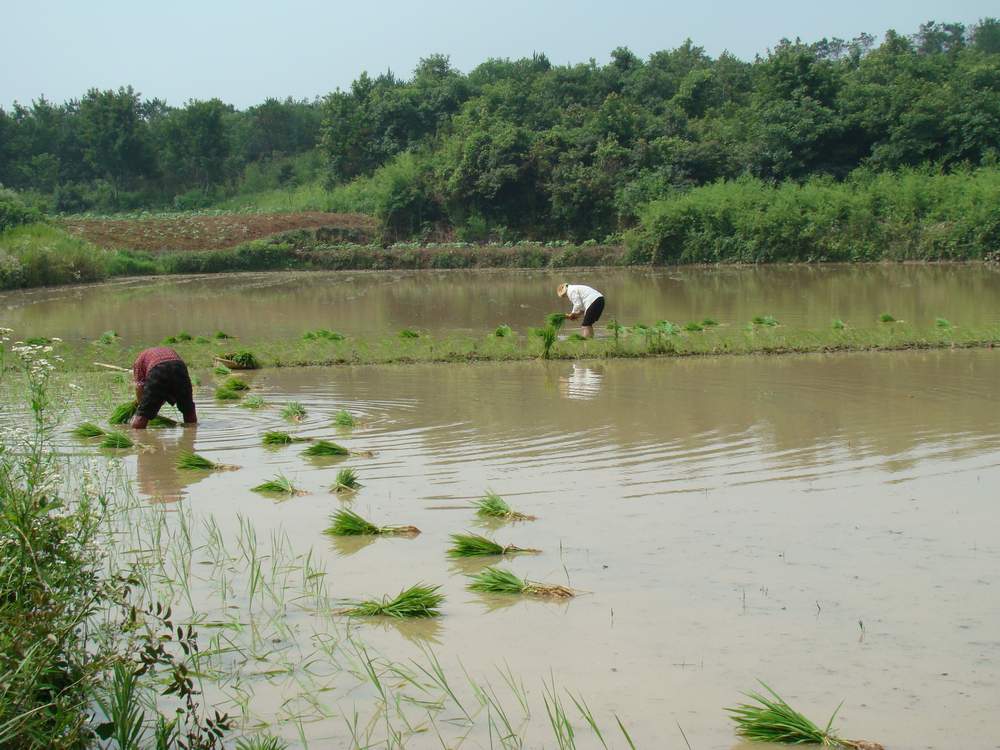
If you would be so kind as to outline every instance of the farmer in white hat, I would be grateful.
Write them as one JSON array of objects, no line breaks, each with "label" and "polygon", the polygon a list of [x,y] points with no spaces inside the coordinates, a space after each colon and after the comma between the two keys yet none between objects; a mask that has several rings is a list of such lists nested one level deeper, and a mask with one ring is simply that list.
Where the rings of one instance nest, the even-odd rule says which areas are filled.
[{"label": "farmer in white hat", "polygon": [[556,294],[560,297],[566,297],[573,305],[572,311],[567,317],[571,320],[577,320],[582,314],[581,331],[583,338],[590,338],[594,335],[593,326],[599,319],[604,309],[605,299],[602,293],[588,286],[564,283],[558,286]]}]

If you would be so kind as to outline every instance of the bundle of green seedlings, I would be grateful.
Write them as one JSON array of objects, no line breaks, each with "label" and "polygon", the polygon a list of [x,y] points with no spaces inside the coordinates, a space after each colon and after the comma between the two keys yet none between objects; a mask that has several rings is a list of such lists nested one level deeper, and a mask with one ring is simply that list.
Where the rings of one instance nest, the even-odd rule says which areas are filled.
[{"label": "bundle of green seedlings", "polygon": [[155,428],[169,428],[178,426],[178,422],[170,418],[158,414],[148,421],[148,427]]},{"label": "bundle of green seedlings", "polygon": [[217,376],[223,377],[231,375],[232,370],[228,367],[223,364],[216,364],[213,368],[213,374]]},{"label": "bundle of green seedlings", "polygon": [[259,396],[252,395],[242,401],[241,406],[248,409],[260,409],[266,406],[264,399]]},{"label": "bundle of green seedlings", "polygon": [[550,352],[556,341],[558,334],[557,329],[550,326],[546,326],[539,328],[533,328],[529,329],[529,334],[540,338],[543,348],[542,357],[546,359],[550,358]]},{"label": "bundle of green seedlings", "polygon": [[417,584],[402,591],[394,598],[383,597],[381,601],[369,600],[355,602],[349,609],[344,610],[340,613],[356,617],[372,617],[383,616],[401,619],[408,618],[424,618],[440,616],[439,608],[445,597],[438,592],[440,586],[429,586],[422,584]]},{"label": "bundle of green seedlings", "polygon": [[179,453],[176,463],[176,467],[181,470],[190,471],[224,471],[235,470],[239,468],[235,466],[217,463],[195,453],[190,451],[183,451]]},{"label": "bundle of green seedlings", "polygon": [[76,437],[82,439],[91,439],[104,436],[106,434],[104,430],[92,422],[83,422],[71,431],[71,434]]},{"label": "bundle of green seedlings", "polygon": [[314,331],[307,331],[302,335],[303,340],[315,340],[320,339],[334,341],[342,341],[345,337],[341,333],[322,328]]},{"label": "bundle of green seedlings", "polygon": [[351,468],[342,468],[337,474],[333,485],[330,490],[339,494],[344,493],[352,493],[357,491],[363,486],[358,480],[356,471]]},{"label": "bundle of green seedlings", "polygon": [[488,491],[485,495],[473,502],[477,515],[485,517],[495,518],[514,521],[519,520],[535,520],[536,517],[513,510],[502,497],[492,491]]},{"label": "bundle of green seedlings", "polygon": [[526,595],[547,598],[556,598],[563,599],[575,596],[575,592],[571,589],[560,585],[542,584],[523,579],[510,572],[492,566],[474,575],[470,576],[471,582],[468,586],[470,590],[489,593]]},{"label": "bundle of green seedlings", "polygon": [[685,324],[684,329],[689,332],[700,332],[704,330],[704,326],[698,322],[692,321]]},{"label": "bundle of green seedlings", "polygon": [[[666,320],[661,320],[655,324],[654,329],[666,335],[676,335],[680,333],[680,328],[671,322]],[[642,325],[642,329],[636,332],[645,333],[648,329]]]},{"label": "bundle of green seedlings", "polygon": [[751,323],[756,326],[776,327],[779,323],[772,315],[766,315],[764,316],[754,316]]},{"label": "bundle of green seedlings", "polygon": [[250,389],[250,386],[242,379],[234,376],[230,376],[220,384],[220,388],[225,388],[236,391],[245,391]]},{"label": "bundle of green seedlings", "polygon": [[102,344],[110,344],[120,337],[115,330],[109,330],[102,333],[100,337],[98,338],[98,342]]},{"label": "bundle of green seedlings", "polygon": [[413,536],[421,533],[417,527],[409,525],[378,526],[370,522],[351,510],[347,509],[340,509],[331,516],[331,524],[324,532],[330,536],[363,536],[367,535],[382,536]]},{"label": "bundle of green seedlings", "polygon": [[521,548],[511,544],[504,546],[489,538],[478,534],[465,533],[465,534],[451,534],[452,545],[447,551],[447,556],[453,558],[460,558],[480,556],[494,556],[521,553],[539,553],[540,550],[528,548]]},{"label": "bundle of green seedlings", "polygon": [[319,440],[303,451],[303,455],[311,457],[320,457],[345,456],[350,454],[349,450],[338,444],[323,440]]},{"label": "bundle of green seedlings", "polygon": [[710,317],[706,317],[701,321],[701,325],[705,327],[715,327],[719,325],[718,321]]},{"label": "bundle of green seedlings", "polygon": [[761,681],[762,685],[770,695],[766,696],[752,691],[744,694],[754,702],[726,709],[737,726],[736,733],[752,741],[800,745],[805,744],[815,744],[827,747],[853,748],[857,750],[884,750],[880,744],[863,740],[848,740],[837,736],[831,726],[839,710],[839,705],[823,730],[802,714],[791,707],[772,689]]},{"label": "bundle of green seedlings", "polygon": [[567,341],[579,342],[588,340],[581,334],[579,333],[572,333],[567,337]]},{"label": "bundle of green seedlings", "polygon": [[218,340],[225,340],[234,338],[227,333],[220,331],[215,331],[214,338]]},{"label": "bundle of green seedlings", "polygon": [[289,495],[287,496],[306,494],[294,486],[289,479],[282,474],[280,474],[270,480],[268,480],[252,488],[254,492],[284,495]]},{"label": "bundle of green seedlings", "polygon": [[833,330],[843,330],[847,327],[843,320],[839,319],[835,319],[832,324]]},{"label": "bundle of green seedlings", "polygon": [[513,335],[513,330],[510,326],[506,324],[502,324],[495,329],[493,333],[494,337],[502,338],[504,337],[508,337]]},{"label": "bundle of green seedlings", "polygon": [[109,418],[109,424],[115,425],[126,424],[133,418],[139,405],[134,401],[130,401],[119,405],[115,408]]},{"label": "bundle of green seedlings", "polygon": [[112,431],[104,434],[104,438],[100,444],[101,447],[106,449],[123,450],[134,447],[134,442],[127,436],[120,432]]},{"label": "bundle of green seedlings", "polygon": [[243,397],[241,392],[224,386],[217,387],[214,395],[217,400],[224,401],[232,401],[239,400]]},{"label": "bundle of green seedlings", "polygon": [[259,369],[260,365],[254,354],[245,350],[241,350],[235,352],[225,353],[218,356],[222,363],[233,369],[250,370],[255,369]]},{"label": "bundle of green seedlings", "polygon": [[546,325],[558,331],[569,317],[565,313],[551,313],[546,316]]},{"label": "bundle of green seedlings", "polygon": [[198,336],[193,340],[197,344],[206,344],[210,343],[210,340],[206,337],[202,336]]},{"label": "bundle of green seedlings", "polygon": [[306,410],[301,403],[293,401],[286,404],[282,409],[281,414],[285,419],[298,422],[305,418],[306,414]]},{"label": "bundle of green seedlings", "polygon": [[333,421],[335,425],[339,427],[352,428],[356,426],[356,420],[347,410],[341,410],[336,413]]},{"label": "bundle of green seedlings", "polygon": [[897,322],[893,315],[889,313],[882,313],[879,318],[880,322],[884,323],[888,323]]},{"label": "bundle of green seedlings", "polygon": [[935,323],[936,327],[943,328],[949,328],[953,326],[948,320],[944,318],[939,317],[935,319]]},{"label": "bundle of green seedlings", "polygon": [[293,436],[288,433],[280,431],[266,431],[263,436],[262,440],[264,445],[275,446],[287,445],[299,442],[310,442],[311,438],[305,437]]}]

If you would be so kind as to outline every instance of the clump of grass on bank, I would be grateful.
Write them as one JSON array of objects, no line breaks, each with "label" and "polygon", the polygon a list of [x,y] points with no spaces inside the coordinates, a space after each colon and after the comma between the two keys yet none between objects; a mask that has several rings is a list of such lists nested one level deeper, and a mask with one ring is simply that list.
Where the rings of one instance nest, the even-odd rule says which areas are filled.
[{"label": "clump of grass on bank", "polygon": [[132,419],[136,412],[138,405],[135,401],[131,401],[119,405],[113,410],[109,418],[109,424],[116,425],[126,424]]},{"label": "clump of grass on bank", "polygon": [[343,614],[358,617],[372,617],[383,616],[401,619],[410,618],[425,618],[440,616],[439,608],[445,597],[438,592],[440,587],[418,584],[400,592],[397,596],[391,599],[385,597],[381,600],[365,600],[354,603],[352,607],[344,611]]},{"label": "clump of grass on bank", "polygon": [[288,433],[280,431],[266,431],[263,436],[262,440],[264,445],[273,446],[279,446],[302,442],[310,442],[311,438],[295,436],[293,436]]},{"label": "clump of grass on bank", "polygon": [[109,277],[114,253],[72,236],[63,230],[50,224],[40,222],[21,225],[2,232],[3,246],[0,250],[0,289],[14,289],[53,285],[73,284],[100,281]]},{"label": "clump of grass on bank", "polygon": [[105,433],[104,439],[100,443],[101,448],[116,450],[125,450],[134,447],[134,442],[127,436],[122,433],[115,431]]},{"label": "clump of grass on bank", "polygon": [[363,486],[358,480],[357,474],[354,469],[345,467],[338,472],[331,490],[339,494],[356,492]]},{"label": "clump of grass on bank", "polygon": [[286,420],[300,422],[305,418],[307,412],[305,408],[301,403],[294,401],[287,403],[282,409],[281,414]]},{"label": "clump of grass on bank", "polygon": [[565,586],[536,583],[521,578],[510,572],[492,566],[470,577],[472,582],[467,586],[470,590],[489,593],[529,595],[538,597],[563,599],[575,596],[575,592]]},{"label": "clump of grass on bank", "polygon": [[350,413],[345,410],[339,410],[336,414],[333,421],[337,427],[352,428],[356,426],[356,420]]},{"label": "clump of grass on bank", "polygon": [[451,534],[452,546],[446,551],[449,558],[462,558],[480,556],[498,556],[519,553],[538,553],[539,550],[518,547],[512,544],[504,546],[482,535],[466,533],[464,534]]},{"label": "clump of grass on bank", "polygon": [[527,515],[519,512],[512,509],[502,497],[490,490],[482,497],[473,502],[477,515],[484,517],[496,518],[506,520],[535,520],[535,516]]},{"label": "clump of grass on bank", "polygon": [[766,696],[756,692],[749,692],[745,695],[755,702],[726,709],[737,726],[736,733],[752,741],[788,744],[814,744],[829,747],[849,747],[858,750],[882,750],[882,745],[862,740],[848,740],[838,737],[831,726],[840,708],[835,710],[825,728],[821,729],[801,713],[792,708],[767,684],[760,682],[770,695]]},{"label": "clump of grass on bank", "polygon": [[252,491],[260,493],[292,496],[296,495],[305,494],[300,490],[283,474],[280,474],[275,477],[260,484],[252,488]]},{"label": "clump of grass on bank", "polygon": [[350,451],[342,446],[338,444],[323,440],[319,440],[303,451],[303,455],[311,457],[321,457],[344,456],[349,455]]},{"label": "clump of grass on bank", "polygon": [[91,439],[104,436],[105,435],[105,431],[94,423],[88,422],[83,422],[71,431],[71,434],[76,437],[82,439]]},{"label": "clump of grass on bank", "polygon": [[418,527],[407,525],[377,526],[350,509],[342,508],[334,513],[331,517],[331,524],[324,533],[331,536],[361,536],[365,535],[384,536],[412,536],[420,533]]}]

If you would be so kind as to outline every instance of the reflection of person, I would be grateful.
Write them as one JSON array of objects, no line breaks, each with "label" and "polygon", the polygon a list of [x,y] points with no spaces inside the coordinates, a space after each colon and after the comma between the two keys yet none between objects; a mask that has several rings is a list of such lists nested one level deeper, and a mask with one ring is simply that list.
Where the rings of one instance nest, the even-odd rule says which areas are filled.
[{"label": "reflection of person", "polygon": [[590,338],[594,336],[593,327],[603,312],[605,301],[604,296],[598,291],[588,286],[563,283],[557,289],[557,296],[566,297],[574,306],[568,318],[574,321],[582,315],[581,331],[584,338]]},{"label": "reflection of person", "polygon": [[131,426],[137,429],[145,429],[149,420],[156,416],[165,402],[175,406],[182,412],[185,424],[196,424],[197,419],[192,386],[187,367],[176,351],[167,347],[154,347],[145,350],[139,354],[133,365],[137,410]]},{"label": "reflection of person", "polygon": [[560,391],[565,398],[577,400],[587,400],[595,398],[600,392],[603,374],[599,369],[583,366],[573,363],[570,376],[560,376]]},{"label": "reflection of person", "polygon": [[162,429],[151,429],[143,439],[144,445],[147,449],[138,452],[136,458],[136,482],[139,493],[151,503],[173,503],[185,498],[185,488],[207,478],[209,472],[185,472],[176,470],[176,459],[181,452],[193,452],[196,438],[196,430]]}]

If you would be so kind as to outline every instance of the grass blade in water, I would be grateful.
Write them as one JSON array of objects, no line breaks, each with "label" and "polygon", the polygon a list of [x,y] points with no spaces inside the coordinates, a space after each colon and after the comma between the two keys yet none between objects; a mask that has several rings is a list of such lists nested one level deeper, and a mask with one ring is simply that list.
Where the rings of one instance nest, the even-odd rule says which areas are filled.
[{"label": "grass blade in water", "polygon": [[441,614],[439,608],[444,600],[444,596],[438,593],[439,586],[429,586],[422,584],[418,584],[400,592],[394,599],[383,597],[382,601],[368,600],[357,602],[349,609],[342,613],[357,617],[369,617],[384,616],[402,619],[407,618],[418,618],[435,617]]},{"label": "grass blade in water", "polygon": [[357,474],[355,470],[351,468],[343,468],[337,473],[334,485],[331,488],[334,492],[341,493],[355,492],[363,486],[359,483],[357,478]]},{"label": "grass blade in water", "polygon": [[88,422],[83,422],[71,431],[71,434],[78,438],[87,439],[105,436],[105,431],[94,423]]},{"label": "grass blade in water", "polygon": [[571,589],[557,585],[537,584],[521,578],[510,572],[492,566],[470,577],[471,581],[468,587],[471,590],[489,593],[510,594],[522,594],[540,597],[555,598],[570,598],[576,594]]},{"label": "grass blade in water", "polygon": [[128,423],[135,414],[138,404],[134,401],[121,404],[114,409],[108,421],[113,425],[119,425]]},{"label": "grass blade in water", "polygon": [[349,456],[349,451],[342,446],[325,440],[320,440],[303,451],[303,455],[312,457]]},{"label": "grass blade in water", "polygon": [[502,497],[491,491],[484,496],[473,502],[475,508],[478,516],[489,517],[510,520],[535,520],[534,516],[527,515],[513,510]]},{"label": "grass blade in water", "polygon": [[540,550],[517,547],[513,545],[501,545],[495,541],[484,536],[476,534],[451,534],[452,545],[447,551],[447,555],[452,558],[459,558],[479,556],[505,555],[521,552],[530,553],[536,553]]},{"label": "grass blade in water", "polygon": [[134,446],[134,442],[127,436],[122,433],[113,431],[105,434],[104,438],[100,444],[102,448],[120,450],[130,449]]}]

